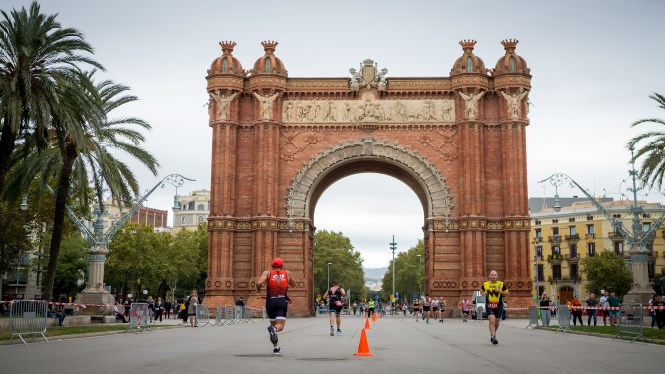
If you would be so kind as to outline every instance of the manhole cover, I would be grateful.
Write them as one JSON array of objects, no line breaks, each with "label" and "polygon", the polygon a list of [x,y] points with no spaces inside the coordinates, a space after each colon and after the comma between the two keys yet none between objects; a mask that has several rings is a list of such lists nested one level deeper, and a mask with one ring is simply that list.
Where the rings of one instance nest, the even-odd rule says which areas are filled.
[{"label": "manhole cover", "polygon": [[317,361],[321,362],[336,361],[343,361],[348,359],[342,358],[299,358],[296,360],[307,361]]}]

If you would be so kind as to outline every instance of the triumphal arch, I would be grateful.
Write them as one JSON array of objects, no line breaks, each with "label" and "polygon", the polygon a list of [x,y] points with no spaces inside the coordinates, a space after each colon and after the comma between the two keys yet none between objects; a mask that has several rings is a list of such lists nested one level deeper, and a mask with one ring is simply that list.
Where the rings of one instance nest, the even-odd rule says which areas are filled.
[{"label": "triumphal arch", "polygon": [[502,40],[505,51],[492,70],[485,67],[483,60],[473,53],[476,40],[462,40],[462,55],[452,64],[449,77],[390,77],[387,69],[368,59],[351,68],[347,76],[332,78],[289,78],[285,66],[275,52],[278,42],[263,41],[264,54],[246,71],[232,53],[236,43],[221,41],[222,55],[213,61],[207,73],[209,124],[212,129],[211,201],[209,222],[209,259],[205,301],[210,306],[231,305],[241,296],[252,306],[262,306],[264,302],[254,288],[258,274],[269,268],[272,257],[281,257],[296,279],[297,287],[289,289],[291,315],[310,315],[313,303],[313,260],[314,210],[323,191],[340,178],[362,172],[383,173],[403,181],[416,193],[424,209],[423,226],[426,293],[453,302],[479,288],[489,269],[496,269],[511,291],[510,306],[528,305],[532,289],[528,255],[529,218],[527,200],[526,143],[531,75],[525,60],[515,53],[518,40]]}]

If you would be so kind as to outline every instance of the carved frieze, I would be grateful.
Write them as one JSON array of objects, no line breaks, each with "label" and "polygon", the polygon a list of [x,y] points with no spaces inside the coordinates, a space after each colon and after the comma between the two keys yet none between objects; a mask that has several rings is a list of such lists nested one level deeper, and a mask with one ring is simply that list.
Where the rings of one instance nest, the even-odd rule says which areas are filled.
[{"label": "carved frieze", "polygon": [[287,123],[335,123],[382,122],[393,123],[416,122],[455,122],[455,111],[454,100],[449,99],[441,100],[374,100],[369,98],[362,100],[286,100],[282,102],[282,122]]}]

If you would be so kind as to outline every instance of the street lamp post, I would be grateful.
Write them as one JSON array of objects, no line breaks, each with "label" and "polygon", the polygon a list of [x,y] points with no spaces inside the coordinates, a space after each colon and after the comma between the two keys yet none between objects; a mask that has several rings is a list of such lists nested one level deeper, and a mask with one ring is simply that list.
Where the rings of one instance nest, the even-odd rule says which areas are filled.
[{"label": "street lamp post", "polygon": [[568,175],[561,173],[556,173],[538,183],[549,181],[555,188],[554,211],[557,212],[561,210],[558,187],[565,183],[577,187],[610,222],[615,230],[626,240],[630,247],[630,257],[629,262],[633,276],[633,286],[624,299],[625,302],[634,302],[645,303],[654,292],[648,285],[648,260],[645,244],[654,238],[656,231],[665,220],[665,214],[655,220],[647,232],[643,232],[643,227],[640,216],[643,212],[643,208],[637,204],[637,173],[634,167],[633,149],[631,146],[631,169],[629,173],[632,179],[633,204],[630,209],[633,216],[631,230],[627,229],[622,222],[611,214],[583,188]]},{"label": "street lamp post", "polygon": [[389,243],[391,251],[392,251],[392,285],[391,302],[396,299],[395,298],[395,255],[394,257],[397,243],[396,245],[393,234],[393,239],[391,243]]},{"label": "street lamp post", "polygon": [[327,280],[327,290],[331,289],[330,288],[330,266],[333,263],[329,262],[327,264],[327,275],[328,273]]},{"label": "street lamp post", "polygon": [[420,298],[422,293],[421,292],[421,283],[420,279],[422,270],[422,255],[418,254],[416,255],[419,259],[419,263],[418,280],[418,287],[419,289],[418,298]]}]

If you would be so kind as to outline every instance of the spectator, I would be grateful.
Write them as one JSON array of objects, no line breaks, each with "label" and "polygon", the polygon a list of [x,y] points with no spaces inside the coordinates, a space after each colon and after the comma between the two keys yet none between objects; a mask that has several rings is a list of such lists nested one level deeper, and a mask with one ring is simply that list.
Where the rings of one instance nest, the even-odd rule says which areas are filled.
[{"label": "spectator", "polygon": [[600,300],[600,305],[603,315],[603,323],[605,327],[607,324],[606,320],[609,313],[608,305],[607,300],[609,298],[609,294],[607,291],[601,290],[602,297],[601,295]]},{"label": "spectator", "polygon": [[166,301],[164,304],[164,311],[166,315],[166,320],[170,319],[172,311],[173,305],[171,302],[171,299],[167,297]]},{"label": "spectator", "polygon": [[236,319],[242,319],[244,306],[245,306],[245,302],[244,302],[242,297],[239,297],[235,304],[236,305],[235,310],[236,308]]},{"label": "spectator", "polygon": [[597,324],[597,310],[596,308],[598,304],[598,300],[595,298],[595,294],[591,293],[586,301],[587,307],[588,322],[587,324],[589,327],[592,319],[593,317],[594,326],[598,325]]},{"label": "spectator", "polygon": [[583,312],[582,305],[580,300],[576,294],[570,302],[571,313],[573,320],[574,325],[576,326],[577,325],[577,321],[579,318],[580,325],[583,326],[582,316]]},{"label": "spectator", "polygon": [[609,313],[610,317],[610,322],[611,326],[617,325],[619,324],[620,308],[621,303],[619,298],[615,296],[615,292],[611,292],[607,300],[608,305],[610,309]]},{"label": "spectator", "polygon": [[130,315],[131,308],[131,304],[135,301],[133,301],[133,296],[130,292],[130,294],[128,294],[124,304],[124,313],[125,317],[129,319]]},{"label": "spectator", "polygon": [[197,318],[198,295],[196,290],[192,290],[189,299],[188,313],[189,317],[190,327],[198,327]]},{"label": "spectator", "polygon": [[147,301],[148,307],[149,323],[153,323],[155,314],[155,302],[152,297],[153,296],[148,296]]},{"label": "spectator", "polygon": [[159,296],[158,296],[154,306],[154,311],[155,315],[154,320],[155,322],[159,319],[160,322],[162,322],[162,316],[164,309],[164,303],[161,297]]},{"label": "spectator", "polygon": [[125,317],[124,313],[121,312],[119,304],[116,302],[113,307],[113,314],[116,318],[117,319],[121,319],[122,323],[127,323],[127,319]]},{"label": "spectator", "polygon": [[550,308],[550,299],[545,292],[543,292],[539,300],[539,304],[540,308],[541,318],[543,325],[544,326],[549,326],[550,324],[551,315]]},{"label": "spectator", "polygon": [[665,301],[663,300],[661,295],[655,295],[653,305],[655,308],[654,313],[657,325],[659,329],[663,329],[665,326]]},{"label": "spectator", "polygon": [[65,317],[64,307],[61,303],[57,303],[53,301],[50,306],[50,316],[54,318],[58,318],[58,326],[64,326],[63,324]]}]

